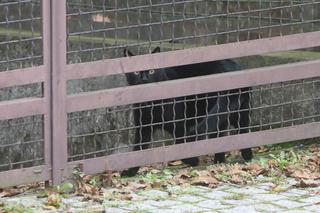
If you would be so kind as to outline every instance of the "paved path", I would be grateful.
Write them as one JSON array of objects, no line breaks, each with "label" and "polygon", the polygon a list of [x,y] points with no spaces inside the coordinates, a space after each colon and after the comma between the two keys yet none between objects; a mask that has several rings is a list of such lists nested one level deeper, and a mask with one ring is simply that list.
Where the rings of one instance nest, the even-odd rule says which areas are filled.
[{"label": "paved path", "polygon": [[[200,186],[191,186],[187,187],[175,186],[170,186],[164,190],[158,190],[154,189],[141,191],[136,193],[129,193],[124,197],[131,198],[128,200],[123,199],[119,200],[114,198],[121,192],[114,188],[105,189],[103,198],[100,202],[88,201],[84,202],[82,197],[71,197],[63,199],[63,206],[59,211],[66,212],[162,212],[173,212],[231,212],[239,213],[243,212],[247,213],[254,212],[295,212],[299,213],[308,212],[320,212],[320,188],[300,188],[292,187],[296,182],[290,178],[287,183],[283,184],[280,188],[274,189],[274,184],[270,181],[265,180],[253,185],[242,186],[227,184],[223,184],[218,187],[213,189]],[[43,207],[45,199],[40,199],[33,195],[24,195],[19,197],[1,199],[6,205],[13,205],[19,203],[27,207],[33,208],[31,212],[45,212]],[[59,210],[53,210],[48,212],[56,212]]]}]

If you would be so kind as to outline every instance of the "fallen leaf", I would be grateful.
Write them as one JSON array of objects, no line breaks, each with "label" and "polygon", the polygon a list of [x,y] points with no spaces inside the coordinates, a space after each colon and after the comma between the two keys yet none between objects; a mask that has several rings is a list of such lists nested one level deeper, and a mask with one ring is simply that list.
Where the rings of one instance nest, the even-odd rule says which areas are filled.
[{"label": "fallen leaf", "polygon": [[186,169],[180,170],[174,177],[174,178],[178,178],[185,179],[191,178],[189,171],[190,173],[190,169],[188,168]]},{"label": "fallen leaf", "polygon": [[302,179],[301,181],[300,179],[300,182],[294,186],[301,187],[316,187],[320,186],[320,181],[309,180]]},{"label": "fallen leaf", "polygon": [[48,205],[44,205],[42,208],[45,210],[56,210],[56,207],[54,206]]},{"label": "fallen leaf", "polygon": [[320,150],[318,145],[314,144],[312,144],[309,148],[310,151],[314,153],[319,153]]},{"label": "fallen leaf", "polygon": [[16,188],[9,188],[7,189],[3,189],[3,190],[0,194],[0,198],[3,197],[10,197],[18,195],[23,193],[27,190]]},{"label": "fallen leaf", "polygon": [[163,182],[160,180],[155,180],[155,181],[151,183],[151,187],[154,188],[160,188],[162,186]]},{"label": "fallen leaf", "polygon": [[56,208],[59,208],[60,207],[62,203],[61,203],[62,201],[61,196],[58,194],[51,194],[47,199],[46,206],[52,206]]},{"label": "fallen leaf", "polygon": [[239,175],[233,175],[230,180],[231,183],[237,184],[241,184],[245,182]]},{"label": "fallen leaf", "polygon": [[230,168],[229,174],[231,175],[246,174],[248,173],[242,170],[243,168],[238,164],[236,164],[234,165]]},{"label": "fallen leaf", "polygon": [[275,187],[271,187],[271,191],[277,193],[285,192],[288,191],[288,188],[284,188],[276,185]]},{"label": "fallen leaf", "polygon": [[144,181],[139,181],[141,182],[129,182],[127,187],[132,191],[137,192],[138,190],[145,189],[148,187],[148,183],[147,185]]},{"label": "fallen leaf", "polygon": [[176,166],[184,164],[183,163],[183,162],[179,160],[180,161],[174,161],[169,163],[168,165],[171,166]]},{"label": "fallen leaf", "polygon": [[132,196],[129,192],[114,192],[113,195],[113,199],[120,200],[132,200],[133,197]]},{"label": "fallen leaf", "polygon": [[267,146],[259,146],[258,148],[258,152],[261,153],[269,151],[269,147],[268,149]]},{"label": "fallen leaf", "polygon": [[150,172],[153,174],[157,174],[161,172],[160,171],[156,169],[152,169]]},{"label": "fallen leaf", "polygon": [[191,185],[195,185],[208,186],[212,188],[213,187],[217,186],[219,182],[218,181],[216,178],[208,176],[200,176],[195,178],[191,181]]},{"label": "fallen leaf", "polygon": [[301,179],[316,179],[320,178],[320,174],[318,173],[313,173],[305,169],[299,169],[301,170],[292,171],[294,172],[288,175],[292,177],[294,178]]},{"label": "fallen leaf", "polygon": [[207,170],[199,170],[201,171],[196,171],[197,175],[200,176],[211,176],[211,172]]}]

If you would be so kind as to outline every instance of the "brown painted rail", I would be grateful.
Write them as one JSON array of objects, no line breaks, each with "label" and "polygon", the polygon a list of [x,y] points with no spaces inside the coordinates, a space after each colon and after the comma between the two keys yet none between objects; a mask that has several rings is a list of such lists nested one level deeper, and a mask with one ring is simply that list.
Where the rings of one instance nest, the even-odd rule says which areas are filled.
[{"label": "brown painted rail", "polygon": [[195,48],[155,54],[114,59],[83,63],[68,65],[66,69],[67,74],[66,75],[67,80],[88,78],[116,74],[120,74],[137,71],[177,66],[187,64],[198,63],[217,60],[263,54],[281,51],[285,51],[306,48],[320,46],[320,32],[309,32],[311,33],[296,34],[263,39],[238,42],[205,47]]},{"label": "brown painted rail", "polygon": [[320,123],[311,123],[297,126],[251,133],[245,134],[226,136],[227,137],[209,139],[201,141],[156,148],[141,151],[137,151],[128,153],[116,154],[105,157],[101,157],[93,159],[80,161],[76,161],[68,163],[69,169],[69,173],[74,168],[81,167],[85,173],[94,174],[104,171],[111,170],[120,170],[138,166],[148,165],[161,162],[166,162],[191,157],[211,154],[234,150],[270,144],[274,144],[304,139],[312,138],[320,136]]},{"label": "brown painted rail", "polygon": [[131,104],[148,101],[203,93],[227,90],[252,86],[302,79],[307,78],[316,77],[320,75],[320,60],[314,61],[302,62],[283,65],[259,68],[228,73],[224,73],[207,76],[197,77],[190,79],[185,79],[163,82],[141,85],[118,88],[80,94],[68,97],[67,102],[67,111],[70,112],[107,107]]}]

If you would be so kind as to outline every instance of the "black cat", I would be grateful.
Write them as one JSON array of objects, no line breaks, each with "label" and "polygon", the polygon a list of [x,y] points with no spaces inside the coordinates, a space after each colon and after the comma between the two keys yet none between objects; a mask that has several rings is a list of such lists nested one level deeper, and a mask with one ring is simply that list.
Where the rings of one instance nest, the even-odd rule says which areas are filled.
[{"label": "black cat", "polygon": [[[173,137],[175,144],[204,139],[207,133],[209,138],[219,137],[218,132],[227,129],[231,125],[240,130],[239,133],[244,133],[248,132],[249,120],[249,106],[250,98],[248,92],[249,88],[242,88],[244,89],[220,92],[218,97],[216,92],[204,94],[146,102],[137,104],[134,104],[134,121],[137,128],[135,135],[135,144],[134,151],[144,149],[146,149],[151,142],[153,132],[158,129],[163,129],[170,133]],[[154,69],[145,71],[131,73],[127,73],[126,76],[129,85],[134,85],[186,78],[232,71],[241,69],[238,64],[230,60],[216,61],[180,66],[169,68]],[[140,167],[135,167],[127,170],[122,173],[123,176],[134,176]],[[185,163],[194,166],[198,164],[198,158],[194,157],[181,160]],[[242,155],[245,160],[251,160],[252,156],[251,149],[241,150]],[[215,155],[215,162],[224,162],[225,158],[224,153],[219,153]],[[124,56],[134,56],[131,52],[125,49]],[[156,47],[152,53],[160,52],[160,48]],[[241,110],[241,112],[227,113],[231,111]],[[211,115],[219,113],[219,116]]]}]

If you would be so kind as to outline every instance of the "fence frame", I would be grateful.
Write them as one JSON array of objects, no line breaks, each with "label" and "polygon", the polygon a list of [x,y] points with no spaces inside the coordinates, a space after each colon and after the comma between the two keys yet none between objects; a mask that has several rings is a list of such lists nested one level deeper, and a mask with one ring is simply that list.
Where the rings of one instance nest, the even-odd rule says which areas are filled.
[{"label": "fence frame", "polygon": [[[320,46],[320,32],[305,33],[254,40],[197,48],[154,54],[89,62],[77,64],[67,64],[67,39],[66,0],[42,0],[43,37],[43,54],[44,62],[41,66],[10,71],[0,73],[0,88],[43,82],[44,88],[44,98],[27,98],[10,101],[0,102],[0,119],[9,119],[40,114],[44,114],[44,145],[45,164],[41,166],[0,172],[0,186],[4,187],[33,182],[52,180],[53,184],[58,184],[70,178],[75,167],[80,167],[85,173],[92,174],[112,170],[118,170],[160,162],[164,162],[178,159],[263,145],[316,137],[320,137],[320,123],[318,122],[277,129],[210,139],[202,141],[156,148],[122,154],[117,154],[91,159],[68,162],[67,143],[67,113],[110,106],[121,105],[150,100],[175,97],[205,92],[211,92],[238,88],[320,76],[320,60],[246,70],[233,73],[224,73],[211,76],[204,76],[191,79],[184,79],[167,82],[118,88],[67,96],[66,91],[66,84],[68,80],[89,78],[166,67],[261,54]],[[169,95],[163,92],[164,86],[172,91]],[[138,91],[142,93],[141,97],[134,96]],[[227,80],[230,84],[221,84]]]}]

